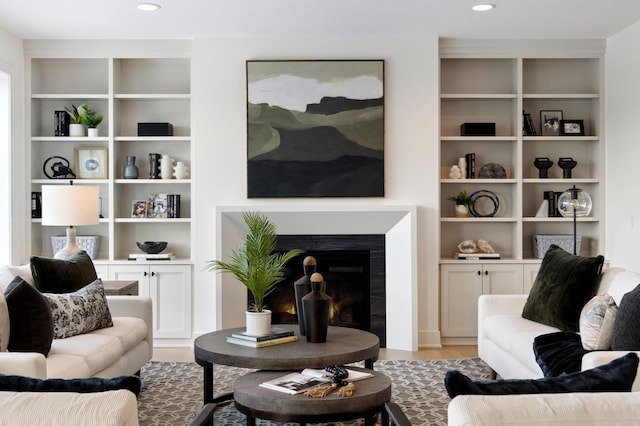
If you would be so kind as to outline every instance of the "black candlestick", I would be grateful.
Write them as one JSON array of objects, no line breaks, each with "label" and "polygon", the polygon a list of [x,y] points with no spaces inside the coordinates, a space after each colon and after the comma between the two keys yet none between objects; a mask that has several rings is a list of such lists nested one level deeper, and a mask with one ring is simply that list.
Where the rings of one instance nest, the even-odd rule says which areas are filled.
[{"label": "black candlestick", "polygon": [[534,162],[534,166],[539,170],[539,178],[547,178],[548,176],[548,169],[553,165],[553,161],[546,157],[536,157]]},{"label": "black candlestick", "polygon": [[573,158],[569,157],[561,157],[558,162],[558,164],[563,170],[563,178],[568,179],[572,177],[572,169],[576,167],[577,163]]}]

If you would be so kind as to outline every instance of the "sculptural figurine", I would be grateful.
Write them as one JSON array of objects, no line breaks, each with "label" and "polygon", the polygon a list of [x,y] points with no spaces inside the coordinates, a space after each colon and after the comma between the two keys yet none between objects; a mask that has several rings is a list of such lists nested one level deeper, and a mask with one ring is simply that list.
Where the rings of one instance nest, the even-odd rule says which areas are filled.
[{"label": "sculptural figurine", "polygon": [[487,253],[493,253],[495,252],[492,246],[485,240],[479,239],[477,242],[477,248],[478,248],[480,252]]},{"label": "sculptural figurine", "polygon": [[449,172],[449,178],[454,179],[462,179],[462,174],[460,169],[458,165],[452,165]]}]

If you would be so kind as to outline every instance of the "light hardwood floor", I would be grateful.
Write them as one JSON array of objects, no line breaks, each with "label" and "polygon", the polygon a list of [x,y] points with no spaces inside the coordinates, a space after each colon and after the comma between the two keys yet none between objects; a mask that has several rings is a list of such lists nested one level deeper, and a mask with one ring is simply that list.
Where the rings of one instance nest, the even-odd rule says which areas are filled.
[{"label": "light hardwood floor", "polygon": [[[379,357],[380,360],[420,360],[443,359],[466,358],[477,357],[477,346],[444,346],[440,349],[421,349],[418,351],[406,351],[382,348]],[[153,361],[166,362],[194,362],[193,348],[154,348],[154,352]]]}]

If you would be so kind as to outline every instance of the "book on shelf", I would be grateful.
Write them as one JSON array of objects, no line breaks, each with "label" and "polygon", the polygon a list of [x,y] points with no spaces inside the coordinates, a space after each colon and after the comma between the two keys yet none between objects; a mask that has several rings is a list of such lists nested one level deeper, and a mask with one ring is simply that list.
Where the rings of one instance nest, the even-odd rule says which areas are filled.
[{"label": "book on shelf", "polygon": [[476,157],[475,153],[467,153],[469,154],[465,154],[466,168],[466,177],[469,179],[474,179],[475,177],[475,157]]},{"label": "book on shelf", "polygon": [[247,332],[240,332],[232,333],[230,337],[256,342],[266,341],[284,337],[293,336],[295,331],[276,327],[272,327],[270,334],[266,335],[258,336],[246,333]]},{"label": "book on shelf", "polygon": [[[315,387],[329,383],[333,380],[331,374],[323,370],[317,369],[305,369],[301,372],[289,373],[279,378],[261,383],[259,386],[269,389],[290,394],[298,394]],[[351,382],[373,377],[371,373],[347,369],[349,376],[344,380]]]},{"label": "book on shelf", "polygon": [[171,251],[166,253],[149,254],[147,253],[133,253],[129,254],[129,260],[141,260],[139,261],[148,260],[174,260],[175,256]]},{"label": "book on shelf", "polygon": [[456,252],[454,254],[454,258],[462,260],[471,260],[492,259],[500,259],[500,253],[462,253]]},{"label": "book on shelf", "polygon": [[238,338],[230,336],[227,337],[227,342],[230,343],[250,347],[259,348],[292,342],[297,341],[297,336],[293,335],[262,341],[253,341],[241,338]]}]

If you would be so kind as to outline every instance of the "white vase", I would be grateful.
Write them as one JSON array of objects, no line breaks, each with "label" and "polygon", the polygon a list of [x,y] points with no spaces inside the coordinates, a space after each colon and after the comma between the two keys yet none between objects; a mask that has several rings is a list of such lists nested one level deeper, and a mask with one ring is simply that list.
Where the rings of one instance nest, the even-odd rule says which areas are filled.
[{"label": "white vase", "polygon": [[271,318],[272,314],[270,310],[265,310],[258,312],[246,311],[246,330],[247,334],[258,336],[262,336],[267,335],[271,333]]},{"label": "white vase", "polygon": [[174,161],[170,156],[166,155],[162,155],[160,166],[160,174],[162,179],[172,179],[173,175],[173,163]]},{"label": "white vase", "polygon": [[97,128],[89,128],[88,127],[87,132],[88,137],[92,137],[94,138],[99,136],[99,132]]},{"label": "white vase", "polygon": [[458,217],[468,217],[469,213],[468,207],[465,205],[464,205],[459,204],[455,205],[455,216]]},{"label": "white vase", "polygon": [[80,137],[85,136],[85,128],[83,124],[75,123],[71,123],[69,126],[69,135],[73,137]]},{"label": "white vase", "polygon": [[176,165],[174,168],[174,175],[176,179],[186,179],[188,176],[188,168],[184,163],[183,161],[177,161]]}]

